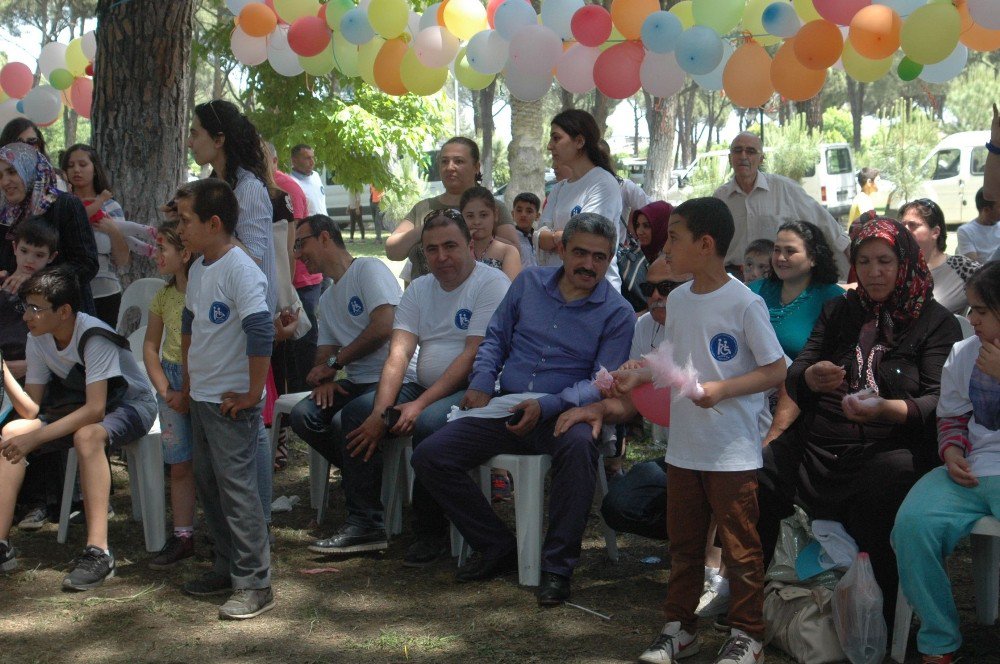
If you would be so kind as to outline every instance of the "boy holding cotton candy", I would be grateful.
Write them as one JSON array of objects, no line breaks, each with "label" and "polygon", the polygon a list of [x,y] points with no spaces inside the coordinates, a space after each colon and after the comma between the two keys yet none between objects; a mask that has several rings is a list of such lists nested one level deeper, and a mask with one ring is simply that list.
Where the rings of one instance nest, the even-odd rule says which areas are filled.
[{"label": "boy holding cotton candy", "polygon": [[[700,390],[672,390],[670,442],[665,459],[668,465],[667,529],[670,541],[671,573],[664,607],[666,626],[639,659],[646,662],[667,662],[694,654],[700,648],[695,611],[702,591],[705,541],[713,513],[718,521],[718,533],[731,584],[730,637],[714,662],[750,664],[761,660],[765,627],[762,616],[764,574],[762,553],[756,527],[758,513],[756,470],[762,466],[761,439],[758,416],[765,403],[764,392],[782,383],[787,367],[763,300],[725,272],[724,259],[735,231],[733,218],[726,204],[715,198],[697,198],[679,205],[671,216],[664,252],[677,273],[691,272],[695,278],[672,292],[667,304],[665,335],[674,345],[673,369],[692,366],[700,381]],[[625,393],[647,382],[668,384],[676,381],[676,373],[648,360],[644,368],[614,372],[616,392]]]}]

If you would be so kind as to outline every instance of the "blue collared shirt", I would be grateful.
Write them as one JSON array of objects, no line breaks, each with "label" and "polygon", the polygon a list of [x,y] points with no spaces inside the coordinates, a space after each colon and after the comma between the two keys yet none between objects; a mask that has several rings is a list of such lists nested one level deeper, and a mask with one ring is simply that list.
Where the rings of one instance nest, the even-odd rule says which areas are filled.
[{"label": "blue collared shirt", "polygon": [[601,280],[588,297],[569,302],[564,299],[559,289],[563,267],[536,267],[523,270],[513,282],[493,316],[476,356],[469,387],[492,395],[498,374],[502,393],[540,392],[548,395],[539,399],[543,419],[549,419],[572,407],[593,403],[602,397],[591,381],[601,365],[613,371],[628,359],[635,321],[632,308],[607,280]]}]

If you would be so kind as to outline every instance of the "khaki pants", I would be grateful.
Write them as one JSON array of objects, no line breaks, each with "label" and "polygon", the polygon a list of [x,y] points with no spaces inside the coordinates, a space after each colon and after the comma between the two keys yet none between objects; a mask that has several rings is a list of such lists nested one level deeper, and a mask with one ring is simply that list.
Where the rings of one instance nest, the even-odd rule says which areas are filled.
[{"label": "khaki pants", "polygon": [[738,628],[757,640],[763,640],[765,629],[762,615],[764,576],[762,551],[756,527],[758,516],[757,491],[757,471],[695,471],[667,465],[667,528],[670,544],[671,568],[664,610],[667,621],[679,621],[683,629],[693,634],[696,630],[697,617],[694,613],[703,590],[705,544],[712,516],[716,517],[718,537],[730,584],[731,596],[728,618],[733,628]]}]

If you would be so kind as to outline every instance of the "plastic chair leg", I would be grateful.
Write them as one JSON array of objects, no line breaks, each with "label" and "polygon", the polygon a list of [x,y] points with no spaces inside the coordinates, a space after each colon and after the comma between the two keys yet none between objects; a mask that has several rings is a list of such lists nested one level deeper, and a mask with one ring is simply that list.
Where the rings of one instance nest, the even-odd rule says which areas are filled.
[{"label": "plastic chair leg", "polygon": [[70,449],[68,452],[65,472],[59,523],[57,535],[57,542],[62,544],[67,541],[69,525],[69,519],[78,466],[77,454],[75,449]]},{"label": "plastic chair leg", "polygon": [[159,552],[166,543],[165,485],[164,479],[162,449],[159,435],[148,435],[127,446],[130,485],[132,488],[133,510],[138,499],[147,552]]},{"label": "plastic chair leg", "polygon": [[138,523],[143,521],[143,497],[141,489],[136,483],[135,479],[138,473],[137,462],[137,453],[132,444],[125,446],[124,450],[130,487],[132,512],[132,520]]},{"label": "plastic chair leg", "polygon": [[515,489],[514,495],[519,577],[519,584],[529,586],[539,586],[541,572],[540,563],[543,532],[544,497],[544,479],[551,462],[547,456],[541,457],[532,455],[514,457],[515,463],[500,461],[499,465],[508,469],[513,477]]},{"label": "plastic chair leg", "polygon": [[897,594],[897,599],[893,630],[893,638],[891,648],[890,656],[892,660],[901,664],[905,661],[907,647],[913,611],[906,598],[901,587],[900,587]]},{"label": "plastic chair leg", "polygon": [[330,463],[315,449],[310,448],[309,472],[310,480],[310,495],[311,505],[316,511],[316,518],[317,524],[321,524],[326,512],[329,490],[329,479]]},{"label": "plastic chair leg", "polygon": [[975,581],[975,600],[977,621],[984,625],[991,625],[995,623],[998,617],[998,599],[1000,583],[1000,538],[992,535],[975,535],[971,535],[973,572],[972,576]]},{"label": "plastic chair leg", "polygon": [[[617,544],[617,535],[616,531],[608,526],[603,517],[599,508],[598,515],[601,523],[601,527],[605,541],[607,554],[609,559],[614,562],[618,562],[619,558],[619,554]],[[608,485],[606,473],[604,472],[603,457],[601,457],[598,462],[597,472],[598,476],[597,488],[598,492],[598,496],[602,503],[604,498],[608,493]]]},{"label": "plastic chair leg", "polygon": [[406,448],[409,443],[409,438],[397,438],[384,441],[382,449],[383,457],[382,489],[381,494],[384,513],[384,524],[387,536],[391,537],[402,532],[402,510],[403,496],[408,484],[405,468]]}]

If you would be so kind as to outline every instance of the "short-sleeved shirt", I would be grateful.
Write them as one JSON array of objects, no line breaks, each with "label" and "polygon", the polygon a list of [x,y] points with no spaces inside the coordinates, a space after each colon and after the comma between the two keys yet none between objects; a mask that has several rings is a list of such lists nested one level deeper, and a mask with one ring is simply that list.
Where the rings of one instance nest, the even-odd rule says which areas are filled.
[{"label": "short-sleeved shirt", "polygon": [[749,288],[763,298],[767,306],[771,322],[784,352],[793,360],[804,347],[826,302],[831,299],[842,296],[846,291],[836,284],[811,284],[791,302],[785,305],[781,301],[782,282],[768,279],[760,279],[749,284]]},{"label": "short-sleeved shirt", "polygon": [[[709,293],[697,294],[692,292],[692,281],[672,291],[667,301],[665,337],[673,342],[675,363],[683,367],[690,359],[702,383],[734,378],[781,359],[784,355],[771,324],[765,302],[734,277],[727,284]],[[667,463],[682,468],[705,471],[741,471],[757,469],[763,465],[759,415],[766,402],[763,392],[721,400],[713,410],[699,407],[686,397],[674,395],[671,400],[670,444],[665,457]]]},{"label": "short-sleeved shirt", "polygon": [[[316,311],[318,326],[317,344],[343,347],[353,342],[370,325],[370,313],[382,305],[397,306],[403,291],[389,269],[381,260],[373,257],[357,257],[351,264],[341,278],[328,287],[320,298]],[[388,356],[388,341],[382,347],[368,355],[345,366],[348,379],[356,383],[373,383],[380,379],[382,368]],[[412,372],[405,378],[412,381],[414,377]]]},{"label": "short-sleeved shirt", "polygon": [[973,336],[954,345],[943,367],[941,378],[941,391],[937,409],[937,417],[955,417],[973,413],[968,425],[970,450],[966,455],[974,475],[980,477],[1000,475],[1000,383],[974,366],[981,348],[981,340]]},{"label": "short-sleeved shirt", "polygon": [[949,256],[938,266],[931,269],[934,285],[933,294],[935,299],[954,314],[965,315],[969,307],[965,289],[965,282],[981,265],[981,264],[963,255]]},{"label": "short-sleeved shirt", "polygon": [[160,289],[154,296],[149,307],[149,311],[159,316],[163,322],[164,339],[161,348],[161,356],[164,361],[175,363],[182,363],[181,338],[181,326],[182,312],[185,305],[185,294],[179,291],[174,283]]},{"label": "short-sleeved shirt", "polygon": [[139,415],[144,426],[148,429],[156,418],[157,406],[153,389],[129,348],[124,348],[103,337],[94,336],[89,339],[84,349],[84,358],[79,358],[78,349],[81,336],[88,329],[97,327],[112,331],[103,321],[84,313],[77,313],[72,338],[65,348],[60,349],[56,346],[55,339],[51,334],[29,335],[26,346],[27,371],[25,383],[29,385],[47,385],[54,376],[65,378],[76,364],[83,364],[85,369],[85,383],[89,384],[122,376],[128,384],[123,403],[133,407]]},{"label": "short-sleeved shirt", "polygon": [[[650,313],[646,312],[637,319],[629,355],[629,360],[640,360],[644,354],[648,354],[657,348],[664,338],[664,326],[656,322]],[[617,368],[607,367],[612,371]]]},{"label": "short-sleeved shirt", "polygon": [[297,181],[307,200],[307,210],[309,215],[320,214],[326,215],[327,211],[324,185],[320,176],[316,171],[312,171],[307,175],[294,170],[289,174]]},{"label": "short-sleeved shirt", "polygon": [[477,262],[470,276],[453,291],[445,291],[433,275],[426,275],[413,281],[403,295],[395,312],[394,329],[404,330],[417,336],[420,349],[416,367],[417,383],[426,388],[434,384],[452,362],[464,349],[467,336],[484,337],[491,317],[509,288],[510,282],[504,273]]},{"label": "short-sleeved shirt", "polygon": [[222,393],[230,391],[242,393],[249,391],[249,360],[247,354],[247,338],[242,326],[242,320],[253,313],[271,313],[264,296],[267,281],[261,268],[242,250],[234,248],[207,266],[202,256],[191,265],[185,296],[185,308],[193,314],[191,340],[188,355],[188,371],[190,378],[192,399],[203,402],[222,403]]},{"label": "short-sleeved shirt", "polygon": [[992,225],[984,225],[974,220],[960,226],[957,231],[958,243],[956,251],[956,255],[966,255],[972,253],[978,254],[979,260],[988,260],[1000,247],[1000,222]]}]

